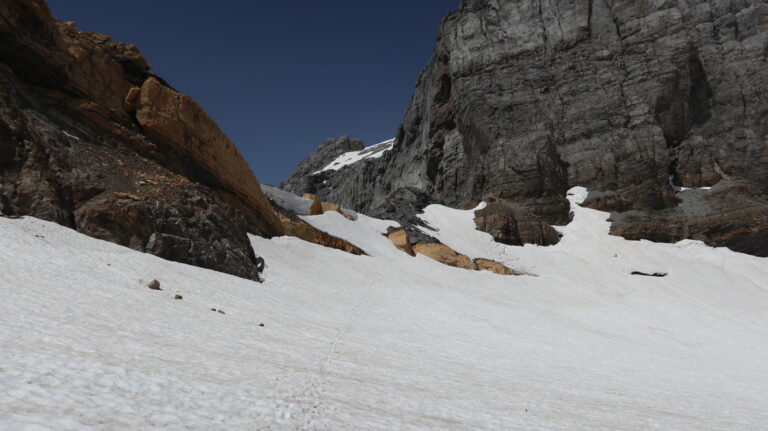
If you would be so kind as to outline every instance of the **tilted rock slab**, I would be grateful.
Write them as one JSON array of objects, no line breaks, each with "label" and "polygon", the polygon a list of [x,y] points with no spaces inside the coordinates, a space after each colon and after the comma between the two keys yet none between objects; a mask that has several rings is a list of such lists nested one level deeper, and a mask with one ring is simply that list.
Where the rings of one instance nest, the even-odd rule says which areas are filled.
[{"label": "tilted rock slab", "polygon": [[258,280],[260,266],[246,233],[251,232],[266,236],[283,235],[282,223],[261,192],[259,184],[232,143],[198,105],[149,72],[150,66],[135,46],[114,42],[108,36],[78,31],[74,24],[55,21],[42,0],[5,0],[0,3],[0,212],[13,215],[29,215],[63,224],[81,232],[166,258]]}]

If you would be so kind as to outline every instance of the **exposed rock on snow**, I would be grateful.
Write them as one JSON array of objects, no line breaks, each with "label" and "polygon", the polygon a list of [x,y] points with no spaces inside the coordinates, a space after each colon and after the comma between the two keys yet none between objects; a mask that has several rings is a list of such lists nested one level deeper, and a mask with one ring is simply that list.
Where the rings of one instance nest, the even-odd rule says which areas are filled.
[{"label": "exposed rock on snow", "polygon": [[491,234],[497,242],[509,245],[522,245],[526,243],[544,245],[556,244],[559,240],[559,234],[550,225],[537,220],[529,215],[525,215],[526,210],[509,203],[505,204],[496,202],[485,205],[475,211],[475,220],[477,228]]},{"label": "exposed rock on snow", "polygon": [[[276,209],[286,235],[294,236],[303,240],[323,246],[340,250],[357,255],[362,255],[366,253],[363,250],[343,239],[334,236],[320,230],[300,218],[301,215],[312,215],[312,209],[315,205],[315,201],[299,197],[278,189],[271,189],[267,194],[278,198],[280,202],[269,199],[274,209]],[[303,200],[303,202],[296,202],[294,198]],[[291,208],[297,209],[302,212],[294,212]]]},{"label": "exposed rock on snow", "polygon": [[413,250],[418,254],[423,255],[446,265],[466,269],[476,269],[471,259],[465,255],[457,253],[449,247],[443,244],[437,243],[419,243],[414,245]]},{"label": "exposed rock on snow", "polygon": [[639,271],[632,271],[631,274],[634,275],[638,275],[652,277],[666,277],[667,273],[658,272],[652,273],[647,273]]},{"label": "exposed rock on snow", "polygon": [[308,215],[319,215],[323,213],[322,203],[317,196],[309,193],[304,193],[303,197],[312,201],[312,204]]},{"label": "exposed rock on snow", "polygon": [[486,259],[478,258],[473,260],[474,268],[479,271],[489,271],[501,275],[517,275],[515,271],[500,263],[492,260]]},{"label": "exposed rock on snow", "polygon": [[392,228],[390,232],[387,234],[387,238],[399,249],[412,256],[415,256],[415,253],[413,249],[409,238],[407,233],[405,229],[401,228]]}]

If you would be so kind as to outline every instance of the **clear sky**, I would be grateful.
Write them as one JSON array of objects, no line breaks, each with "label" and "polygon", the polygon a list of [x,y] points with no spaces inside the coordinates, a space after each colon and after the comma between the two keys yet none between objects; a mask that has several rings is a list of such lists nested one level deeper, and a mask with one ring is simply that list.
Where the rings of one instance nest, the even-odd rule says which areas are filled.
[{"label": "clear sky", "polygon": [[182,1],[160,0],[47,0],[54,16],[65,21],[75,21],[79,29],[107,34],[117,41],[137,44],[155,71],[177,89],[197,100],[239,148],[261,182],[278,185],[324,139],[344,134],[364,139],[368,146],[395,136],[418,76],[431,55],[440,22],[445,13],[458,7],[459,0],[186,0]]}]

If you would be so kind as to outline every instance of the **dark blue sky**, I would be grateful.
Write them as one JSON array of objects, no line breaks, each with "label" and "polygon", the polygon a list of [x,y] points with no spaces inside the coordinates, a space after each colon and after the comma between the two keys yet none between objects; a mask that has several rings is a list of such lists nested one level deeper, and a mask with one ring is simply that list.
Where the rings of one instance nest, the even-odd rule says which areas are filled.
[{"label": "dark blue sky", "polygon": [[367,146],[395,136],[418,76],[429,59],[440,22],[445,13],[458,6],[459,0],[252,0],[119,1],[97,0],[47,0],[54,16],[65,21],[75,21],[79,29],[108,34],[118,41],[137,44],[156,72],[178,90],[196,99],[236,144],[262,182],[276,184],[285,179],[294,169],[323,139],[344,134],[364,139]]}]

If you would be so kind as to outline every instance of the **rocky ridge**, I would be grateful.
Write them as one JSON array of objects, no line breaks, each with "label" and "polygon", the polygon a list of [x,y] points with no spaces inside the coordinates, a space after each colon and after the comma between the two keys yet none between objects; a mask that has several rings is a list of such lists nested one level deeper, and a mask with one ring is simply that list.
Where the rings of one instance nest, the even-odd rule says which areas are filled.
[{"label": "rocky ridge", "polygon": [[768,3],[761,1],[637,1],[611,0],[559,1],[463,0],[459,9],[448,14],[441,25],[434,53],[419,79],[393,148],[380,158],[309,176],[299,171],[284,186],[298,193],[307,192],[373,216],[395,219],[405,224],[418,224],[414,215],[430,202],[468,208],[483,200],[490,204],[477,215],[477,226],[507,244],[552,244],[559,240],[552,226],[569,223],[569,210],[565,196],[570,186],[581,185],[594,192],[584,205],[612,212],[612,233],[632,239],[668,241],[690,238],[762,256],[768,256],[768,98]]},{"label": "rocky ridge", "polygon": [[55,21],[43,0],[8,0],[0,3],[0,213],[9,216],[28,215],[62,224],[86,234],[169,259],[258,280],[264,265],[252,248],[247,233],[269,237],[298,231],[304,238],[331,247],[354,250],[346,241],[322,234],[298,219],[289,222],[272,207],[239,151],[198,104],[150,72],[150,65],[135,46],[116,42],[104,35],[80,31],[73,24]]}]

